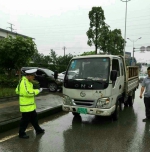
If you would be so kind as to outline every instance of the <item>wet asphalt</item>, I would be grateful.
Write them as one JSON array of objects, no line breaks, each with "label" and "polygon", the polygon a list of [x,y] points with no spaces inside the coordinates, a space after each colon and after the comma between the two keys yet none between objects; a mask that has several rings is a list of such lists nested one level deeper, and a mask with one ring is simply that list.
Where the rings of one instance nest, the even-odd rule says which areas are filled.
[{"label": "wet asphalt", "polygon": [[35,152],[150,152],[150,122],[142,122],[142,119],[145,118],[145,109],[143,101],[144,100],[139,98],[140,90],[140,85],[138,90],[137,89],[133,107],[124,107],[122,104],[122,109],[119,113],[119,121],[114,121],[109,117],[101,117],[90,115],[85,115],[81,114],[81,117],[74,117],[71,113],[61,112],[55,115],[52,115],[46,118],[39,121],[41,127],[46,130],[45,134],[36,135],[32,127],[30,126],[28,127],[27,134],[31,137],[28,139],[18,139],[18,129],[14,129],[0,134],[0,152],[28,152],[26,151]]}]

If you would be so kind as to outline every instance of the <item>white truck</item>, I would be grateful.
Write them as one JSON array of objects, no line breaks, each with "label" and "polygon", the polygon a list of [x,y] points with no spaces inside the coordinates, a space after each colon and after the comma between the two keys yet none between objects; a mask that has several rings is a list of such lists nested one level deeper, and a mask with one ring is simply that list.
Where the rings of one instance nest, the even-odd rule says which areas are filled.
[{"label": "white truck", "polygon": [[[121,105],[123,102],[125,106],[133,106],[134,99],[135,95],[135,92],[139,85],[139,77],[138,79],[139,72],[138,67],[134,66],[126,66],[124,58],[122,56],[112,55],[90,55],[86,56],[80,56],[72,58],[68,66],[65,76],[64,80],[63,93],[63,102],[62,109],[65,111],[72,112],[74,116],[78,116],[80,113],[93,115],[106,116],[112,116],[113,120],[117,120],[119,115],[118,114]],[[68,75],[69,71],[74,72],[74,76]]]}]

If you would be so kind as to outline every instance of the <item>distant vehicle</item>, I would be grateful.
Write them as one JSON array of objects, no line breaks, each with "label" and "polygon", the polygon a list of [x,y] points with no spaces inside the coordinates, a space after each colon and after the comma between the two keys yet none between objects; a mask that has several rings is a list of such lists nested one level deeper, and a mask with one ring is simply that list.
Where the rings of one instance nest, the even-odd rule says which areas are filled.
[{"label": "distant vehicle", "polygon": [[58,74],[59,79],[64,80],[65,75],[66,71],[62,72]]},{"label": "distant vehicle", "polygon": [[[78,71],[68,71],[67,75],[69,79],[73,78],[77,73],[78,75]],[[63,79],[63,81],[66,73],[66,71],[63,72],[58,74],[59,79]]]},{"label": "distant vehicle", "polygon": [[142,82],[145,77],[146,79],[147,74],[144,73],[140,73],[139,76],[139,82],[141,83]]},{"label": "distant vehicle", "polygon": [[54,72],[50,70],[45,68],[31,67],[22,67],[21,70],[22,74],[26,74],[25,73],[26,70],[36,68],[37,70],[36,74],[35,75],[35,81],[36,79],[39,83],[41,88],[48,88],[50,92],[56,92],[58,88],[59,89],[62,89],[62,86],[63,82],[60,78],[59,80],[59,76],[55,81],[54,76]]}]

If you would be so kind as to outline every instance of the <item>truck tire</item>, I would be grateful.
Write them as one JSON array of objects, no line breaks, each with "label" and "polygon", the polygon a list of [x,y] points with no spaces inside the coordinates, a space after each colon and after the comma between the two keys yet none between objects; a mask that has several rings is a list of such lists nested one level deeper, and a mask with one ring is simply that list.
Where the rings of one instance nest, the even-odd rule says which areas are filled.
[{"label": "truck tire", "polygon": [[114,113],[112,114],[112,118],[114,121],[118,120],[119,116],[119,112],[120,106],[119,108],[120,103],[119,105],[119,99],[116,103],[116,107]]},{"label": "truck tire", "polygon": [[80,114],[75,112],[73,112],[71,113],[75,116],[80,116]]},{"label": "truck tire", "polygon": [[134,102],[134,100],[133,96],[129,96],[128,99],[129,106],[132,107]]},{"label": "truck tire", "polygon": [[127,99],[124,103],[124,106],[127,107],[128,107],[128,101]]},{"label": "truck tire", "polygon": [[128,103],[130,107],[132,107],[134,102],[135,94],[135,92],[133,92],[131,97],[130,95],[128,98]]}]

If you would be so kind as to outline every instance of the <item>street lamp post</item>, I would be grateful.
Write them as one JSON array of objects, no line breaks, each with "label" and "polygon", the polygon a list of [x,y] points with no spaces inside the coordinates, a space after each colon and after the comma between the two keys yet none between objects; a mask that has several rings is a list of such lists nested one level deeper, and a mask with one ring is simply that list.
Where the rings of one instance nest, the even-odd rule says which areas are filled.
[{"label": "street lamp post", "polygon": [[134,48],[135,50],[134,46],[134,42],[138,41],[137,40],[142,38],[143,37],[139,37],[139,38],[135,40],[131,40],[130,38],[126,38],[129,40],[132,42],[133,42],[133,61],[134,59],[134,51],[135,53]]},{"label": "street lamp post", "polygon": [[124,40],[124,59],[125,57],[125,52],[126,40],[126,28],[127,16],[127,2],[131,1],[129,0],[121,0],[122,2],[126,2],[126,6],[125,17],[125,27]]}]

